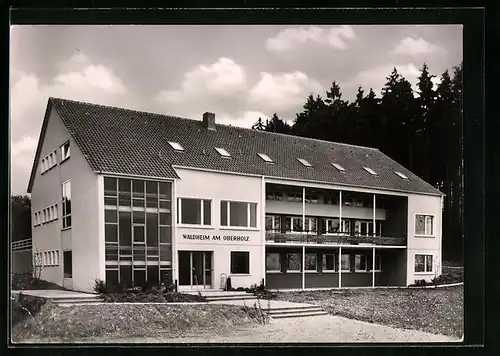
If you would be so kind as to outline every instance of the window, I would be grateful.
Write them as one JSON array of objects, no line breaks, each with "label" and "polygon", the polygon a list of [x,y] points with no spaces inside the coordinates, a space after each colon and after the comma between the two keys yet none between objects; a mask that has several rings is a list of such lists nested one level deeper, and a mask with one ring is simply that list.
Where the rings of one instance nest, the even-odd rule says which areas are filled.
[{"label": "window", "polygon": [[223,148],[221,148],[215,147],[215,149],[221,156],[226,157],[231,157],[231,155]]},{"label": "window", "polygon": [[350,272],[351,270],[350,255],[348,254],[342,254],[341,257],[341,271],[344,272]]},{"label": "window", "polygon": [[297,158],[297,160],[305,166],[308,167],[312,167],[312,165],[306,160],[301,158]]},{"label": "window", "polygon": [[334,205],[338,205],[338,196],[325,196],[324,198],[324,202],[325,204]]},{"label": "window", "polygon": [[422,236],[434,236],[434,216],[430,215],[424,215],[416,214],[415,221],[415,235]]},{"label": "window", "polygon": [[409,178],[407,176],[400,172],[396,171],[394,171],[394,173],[404,180],[409,180]]},{"label": "window", "polygon": [[338,271],[338,259],[336,254],[323,254],[322,257],[322,271],[325,272],[331,272]]},{"label": "window", "polygon": [[64,251],[63,254],[63,266],[64,278],[72,278],[72,251]]},{"label": "window", "polygon": [[184,151],[184,149],[179,143],[175,142],[168,142],[173,149],[177,151]]},{"label": "window", "polygon": [[333,167],[334,167],[338,170],[342,172],[346,171],[345,168],[340,165],[336,163],[331,163]]},{"label": "window", "polygon": [[63,229],[70,228],[71,226],[71,186],[70,181],[68,181],[62,184],[62,218],[63,222],[62,227]]},{"label": "window", "polygon": [[307,253],[305,256],[305,271],[316,272],[317,272],[317,254],[313,253]]},{"label": "window", "polygon": [[416,254],[415,256],[415,260],[414,271],[417,273],[432,273],[433,271],[433,257],[432,255],[428,255]]},{"label": "window", "polygon": [[211,225],[211,200],[196,199],[188,198],[178,198],[178,222],[182,224],[205,225]]},{"label": "window", "polygon": [[270,215],[266,215],[266,231],[270,231],[279,232],[281,231],[281,217],[279,216]]},{"label": "window", "polygon": [[70,143],[68,140],[66,143],[61,146],[61,163],[70,157]]},{"label": "window", "polygon": [[266,272],[280,272],[281,270],[281,260],[280,256],[282,256],[278,253],[266,253]]},{"label": "window", "polygon": [[301,254],[299,253],[287,253],[287,271],[290,272],[300,272],[301,270]]},{"label": "window", "polygon": [[228,201],[221,201],[221,226],[242,227],[256,227],[257,203],[238,202]]},{"label": "window", "polygon": [[53,167],[57,165],[56,150],[50,153],[41,160],[41,172],[42,174],[47,171],[51,169]]},{"label": "window", "polygon": [[[375,257],[375,269],[372,271],[379,272],[382,270],[381,265],[381,255],[378,255],[378,253]],[[369,269],[372,270],[372,266],[370,264]]]},{"label": "window", "polygon": [[266,200],[270,200],[281,201],[282,199],[282,194],[279,192],[267,192],[266,199]]},{"label": "window", "polygon": [[256,154],[266,162],[273,163],[273,160],[267,155],[262,153],[258,153]]},{"label": "window", "polygon": [[378,175],[375,171],[368,167],[363,167],[366,171],[372,175]]},{"label": "window", "polygon": [[249,252],[232,251],[231,254],[231,274],[249,274]]},{"label": "window", "polygon": [[365,272],[368,270],[367,265],[367,256],[365,255],[360,255],[356,254],[355,257],[355,272]]}]

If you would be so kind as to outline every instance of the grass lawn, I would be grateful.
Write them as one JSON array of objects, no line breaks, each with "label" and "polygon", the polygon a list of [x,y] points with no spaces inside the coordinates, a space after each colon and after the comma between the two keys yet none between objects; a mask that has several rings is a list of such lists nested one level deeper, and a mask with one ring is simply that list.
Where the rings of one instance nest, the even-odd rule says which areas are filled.
[{"label": "grass lawn", "polygon": [[98,305],[77,305],[70,307],[62,307],[47,301],[33,318],[29,317],[15,325],[12,330],[12,342],[34,341],[43,342],[71,342],[88,340],[93,342],[109,338],[150,337],[165,337],[170,338],[192,336],[224,335],[236,331],[259,325],[260,324],[239,306],[209,304],[195,305],[174,305],[162,304],[154,305],[134,304],[122,305],[109,303]]},{"label": "grass lawn", "polygon": [[457,287],[421,289],[362,289],[292,292],[282,292],[277,294],[277,299],[298,302],[313,303],[319,305],[332,314],[358,320],[401,328],[418,330],[457,337],[463,337],[463,286],[455,286]]}]

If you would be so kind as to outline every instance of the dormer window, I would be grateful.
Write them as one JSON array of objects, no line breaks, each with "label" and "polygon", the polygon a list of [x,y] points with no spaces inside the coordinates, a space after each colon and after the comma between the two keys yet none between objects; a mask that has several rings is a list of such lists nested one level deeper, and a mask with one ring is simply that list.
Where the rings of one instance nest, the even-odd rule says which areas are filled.
[{"label": "dormer window", "polygon": [[226,157],[231,157],[231,155],[223,148],[221,148],[215,147],[215,149],[221,156]]},{"label": "dormer window", "polygon": [[175,142],[168,142],[169,144],[174,150],[179,151],[184,151],[184,149],[179,143]]},{"label": "dormer window", "polygon": [[300,158],[298,158],[296,159],[306,167],[312,167],[312,166],[307,160]]},{"label": "dormer window", "polygon": [[404,180],[409,180],[409,178],[407,176],[400,172],[396,171],[394,173]]},{"label": "dormer window", "polygon": [[67,159],[69,159],[70,155],[70,142],[68,141],[62,145],[61,148],[61,163]]},{"label": "dormer window", "polygon": [[262,153],[258,153],[256,154],[266,162],[273,163],[273,160],[267,155]]},{"label": "dormer window", "polygon": [[368,167],[363,167],[366,171],[372,175],[378,175],[375,171]]},{"label": "dormer window", "polygon": [[332,163],[330,164],[338,170],[342,172],[346,171],[345,168],[340,165],[336,163]]}]

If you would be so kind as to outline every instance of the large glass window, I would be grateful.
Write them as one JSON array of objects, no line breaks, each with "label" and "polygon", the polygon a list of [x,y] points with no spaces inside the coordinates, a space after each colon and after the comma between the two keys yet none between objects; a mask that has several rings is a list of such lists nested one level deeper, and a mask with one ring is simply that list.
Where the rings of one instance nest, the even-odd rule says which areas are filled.
[{"label": "large glass window", "polygon": [[221,226],[240,227],[257,227],[257,203],[242,202],[226,201],[221,201]]},{"label": "large glass window", "polygon": [[63,221],[62,227],[63,229],[70,228],[71,226],[71,183],[72,182],[68,181],[62,184],[62,223]]},{"label": "large glass window", "polygon": [[350,272],[351,270],[351,262],[350,255],[348,254],[342,254],[341,257],[341,271],[344,272]]},{"label": "large glass window", "polygon": [[160,282],[160,275],[164,277],[163,282],[172,283],[171,262],[172,258],[171,245],[171,183],[109,177],[105,177],[104,182],[106,279],[110,284],[121,283],[127,285],[141,285],[146,282],[156,284]]},{"label": "large glass window", "polygon": [[211,200],[207,200],[186,198],[178,198],[178,221],[182,224],[205,225],[211,225]]},{"label": "large glass window", "polygon": [[281,261],[280,254],[278,253],[266,253],[266,271],[269,272],[280,272],[281,270]]},{"label": "large glass window", "polygon": [[61,163],[70,157],[70,142],[68,141],[62,145],[61,148]]},{"label": "large glass window", "polygon": [[64,278],[72,278],[72,251],[64,251],[63,254],[63,268]]},{"label": "large glass window", "polygon": [[306,253],[305,258],[305,270],[310,272],[314,271],[315,273],[317,270],[317,254],[313,253]]},{"label": "large glass window", "polygon": [[434,236],[434,216],[428,215],[423,215],[417,214],[415,217],[415,235],[422,236]]},{"label": "large glass window", "polygon": [[338,271],[338,263],[337,254],[323,254],[322,257],[322,271],[325,272],[331,272]]},{"label": "large glass window", "polygon": [[280,216],[270,215],[266,215],[266,231],[276,232],[280,232],[281,230],[281,218]]},{"label": "large glass window", "polygon": [[231,274],[249,274],[250,272],[249,266],[250,262],[249,256],[249,252],[245,251],[232,251],[231,254]]},{"label": "large glass window", "polygon": [[367,270],[367,257],[366,255],[356,254],[355,257],[355,271],[358,272],[366,272]]}]

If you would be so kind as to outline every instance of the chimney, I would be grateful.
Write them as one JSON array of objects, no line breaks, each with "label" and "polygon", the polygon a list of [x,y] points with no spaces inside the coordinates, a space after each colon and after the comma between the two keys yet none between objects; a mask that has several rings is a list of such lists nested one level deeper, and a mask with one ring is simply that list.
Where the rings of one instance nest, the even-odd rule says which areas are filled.
[{"label": "chimney", "polygon": [[205,112],[203,115],[203,123],[206,128],[210,130],[216,130],[215,121],[215,114],[213,113]]}]

